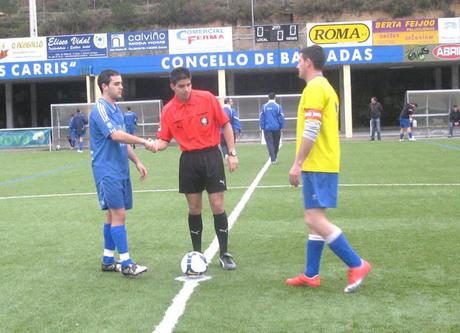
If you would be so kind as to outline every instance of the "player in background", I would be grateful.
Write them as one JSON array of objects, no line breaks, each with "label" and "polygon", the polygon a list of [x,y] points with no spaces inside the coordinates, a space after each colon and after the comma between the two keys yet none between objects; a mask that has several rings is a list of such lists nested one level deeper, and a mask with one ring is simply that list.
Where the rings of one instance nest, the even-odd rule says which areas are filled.
[{"label": "player in background", "polygon": [[418,104],[412,101],[411,101],[404,106],[400,114],[400,137],[399,142],[404,141],[404,132],[407,132],[408,137],[409,141],[416,141],[416,140],[412,133],[411,128],[411,119],[415,110]]},{"label": "player in background", "polygon": [[[124,118],[126,130],[126,132],[132,135],[134,135],[137,127],[138,115],[130,109],[132,108],[128,106],[127,108],[127,112],[124,113]],[[132,146],[134,150],[135,148],[135,144],[133,144]]]},{"label": "player in background", "polygon": [[305,271],[298,276],[285,280],[286,284],[292,286],[301,286],[320,287],[320,261],[325,243],[348,267],[348,283],[344,289],[346,293],[355,292],[371,269],[371,265],[360,257],[348,242],[340,228],[330,222],[326,216],[326,208],[336,208],[337,202],[338,179],[340,163],[340,151],[338,121],[338,98],[333,88],[323,75],[322,70],[325,63],[325,52],[319,45],[315,45],[301,49],[299,63],[297,67],[299,75],[307,84],[303,91],[298,107],[296,145],[296,156],[293,164],[289,172],[289,180],[292,185],[297,187],[302,177],[304,202],[304,219],[309,231],[306,247],[306,264]]},{"label": "player in background", "polygon": [[[104,272],[121,271],[124,276],[136,276],[146,271],[148,267],[135,264],[129,255],[126,227],[126,210],[132,209],[132,191],[129,167],[129,159],[133,162],[140,174],[141,181],[147,177],[147,170],[129,144],[142,144],[151,151],[155,151],[153,142],[129,134],[124,131],[124,120],[122,111],[115,103],[122,95],[123,91],[122,78],[118,72],[111,70],[103,70],[98,77],[98,83],[102,96],[96,103],[91,112],[89,125],[91,134],[90,141],[93,174],[101,209],[107,211],[106,218],[103,229],[104,243],[104,250],[101,268]],[[118,251],[120,263],[115,262],[114,255],[116,249]]]},{"label": "player in background", "polygon": [[371,127],[371,141],[375,141],[375,134],[377,134],[377,137],[378,141],[381,141],[381,115],[383,111],[383,107],[382,105],[378,100],[376,96],[373,96],[369,105],[369,112]]},{"label": "player in background", "polygon": [[260,127],[263,131],[269,155],[271,160],[271,164],[273,165],[277,163],[277,157],[279,149],[280,140],[281,136],[281,130],[284,126],[285,120],[282,106],[275,101],[276,96],[275,93],[272,92],[268,94],[269,101],[261,106],[261,111],[259,117],[259,121]]},{"label": "player in background", "polygon": [[228,157],[227,161],[230,173],[237,169],[238,163],[234,142],[233,131],[228,118],[214,95],[206,91],[192,89],[191,74],[187,68],[179,67],[170,72],[170,87],[174,92],[174,98],[163,107],[160,123],[160,129],[157,134],[156,146],[157,150],[165,150],[173,138],[178,142],[182,151],[179,168],[179,192],[184,193],[188,204],[188,221],[193,250],[201,252],[201,242],[203,225],[201,213],[202,209],[202,192],[206,189],[214,220],[214,226],[220,249],[220,262],[223,269],[232,270],[236,268],[236,264],[228,251],[228,221],[224,206],[224,192],[226,188],[226,182],[223,161],[218,145],[220,141],[220,129],[223,128],[223,133],[228,149]]},{"label": "player in background", "polygon": [[67,137],[69,142],[70,148],[72,151],[75,147],[75,143],[76,133],[73,121],[74,117],[74,114],[71,114],[71,115],[68,126],[69,128],[69,133]]},{"label": "player in background", "polygon": [[[229,119],[230,123],[232,127],[234,138],[234,142],[236,142],[237,135],[238,136],[241,132],[241,126],[237,111],[233,108],[233,99],[229,98],[225,98],[224,101],[223,109],[227,115]],[[224,134],[222,128],[221,133],[221,139],[220,141],[222,152],[225,158],[228,158],[228,148],[226,143]]]},{"label": "player in background", "polygon": [[75,145],[78,144],[78,148],[77,152],[82,153],[83,151],[83,139],[86,134],[86,126],[88,123],[86,116],[82,113],[80,109],[77,109],[75,114],[74,114],[72,122],[72,126],[75,132]]},{"label": "player in background", "polygon": [[449,113],[449,119],[448,132],[449,130],[448,138],[453,137],[453,131],[455,126],[460,126],[460,111],[458,106],[454,104]]}]

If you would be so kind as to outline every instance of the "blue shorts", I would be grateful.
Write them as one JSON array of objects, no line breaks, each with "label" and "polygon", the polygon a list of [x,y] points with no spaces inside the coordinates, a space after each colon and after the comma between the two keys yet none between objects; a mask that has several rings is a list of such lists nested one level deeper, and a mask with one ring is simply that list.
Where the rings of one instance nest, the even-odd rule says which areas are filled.
[{"label": "blue shorts", "polygon": [[409,128],[410,126],[410,120],[407,118],[401,118],[400,121],[400,128]]},{"label": "blue shorts", "polygon": [[126,127],[126,132],[129,134],[134,135],[136,129],[135,127],[127,126]]},{"label": "blue shorts", "polygon": [[312,172],[302,172],[304,207],[305,209],[322,208],[333,208],[337,207],[338,179],[338,173]]},{"label": "blue shorts", "polygon": [[130,179],[125,179],[123,180],[111,178],[106,177],[99,181],[96,185],[97,192],[100,206],[102,210],[115,209],[121,209],[123,208],[127,210],[132,208],[132,190],[131,183]]}]

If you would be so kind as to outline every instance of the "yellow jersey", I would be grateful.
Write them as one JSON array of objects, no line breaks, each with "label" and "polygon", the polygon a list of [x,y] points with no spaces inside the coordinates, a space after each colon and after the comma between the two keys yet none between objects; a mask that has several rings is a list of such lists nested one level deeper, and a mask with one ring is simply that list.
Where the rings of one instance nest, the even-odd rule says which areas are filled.
[{"label": "yellow jersey", "polygon": [[317,120],[321,121],[321,126],[314,145],[302,166],[302,171],[325,172],[338,173],[340,169],[340,150],[338,120],[338,113],[339,103],[337,95],[334,89],[330,84],[327,79],[321,76],[317,76],[309,82],[304,89],[299,104],[297,117],[296,140],[296,154],[299,150],[303,135],[306,119]]}]

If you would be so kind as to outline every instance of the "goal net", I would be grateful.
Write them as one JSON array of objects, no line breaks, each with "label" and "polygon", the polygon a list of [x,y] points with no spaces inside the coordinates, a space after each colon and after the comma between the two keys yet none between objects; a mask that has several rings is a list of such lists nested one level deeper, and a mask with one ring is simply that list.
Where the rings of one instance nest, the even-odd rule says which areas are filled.
[{"label": "goal net", "polygon": [[[77,103],[73,104],[51,104],[51,127],[52,129],[50,150],[70,149],[70,144],[68,140],[69,132],[69,121],[78,108],[88,119],[91,111],[95,103]],[[154,136],[158,129],[159,125],[159,121],[162,104],[162,100],[147,100],[143,101],[122,101],[117,103],[123,112],[126,112],[128,107],[138,115],[138,125],[135,135],[146,138]],[[87,148],[90,134],[88,129],[85,139],[85,145]]]},{"label": "goal net", "polygon": [[460,105],[460,90],[410,90],[406,92],[406,102],[413,101],[418,105],[414,114],[414,117],[417,121],[417,126],[413,129],[417,135],[430,137],[431,136],[447,136],[448,132],[449,112],[453,105]]}]

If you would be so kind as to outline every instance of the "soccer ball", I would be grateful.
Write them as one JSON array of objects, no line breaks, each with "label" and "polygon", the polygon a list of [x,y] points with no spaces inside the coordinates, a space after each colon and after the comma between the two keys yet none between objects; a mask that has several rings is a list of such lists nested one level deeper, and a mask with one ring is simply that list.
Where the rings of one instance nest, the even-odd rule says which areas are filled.
[{"label": "soccer ball", "polygon": [[60,145],[56,145],[56,148],[55,148],[58,152],[61,148]]},{"label": "soccer ball", "polygon": [[199,277],[203,275],[207,271],[208,265],[206,258],[203,254],[197,251],[192,251],[185,254],[182,259],[180,264],[182,273],[187,276],[191,278]]}]

